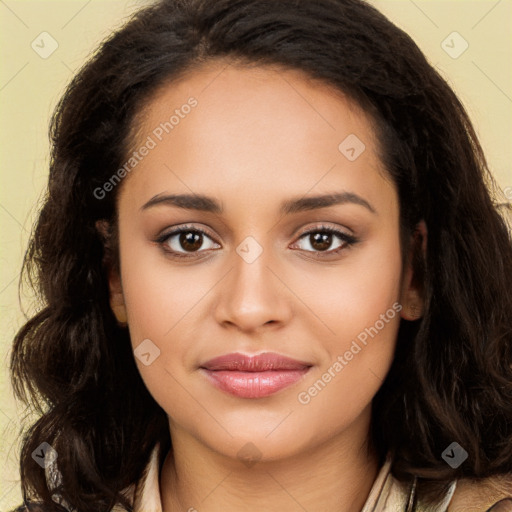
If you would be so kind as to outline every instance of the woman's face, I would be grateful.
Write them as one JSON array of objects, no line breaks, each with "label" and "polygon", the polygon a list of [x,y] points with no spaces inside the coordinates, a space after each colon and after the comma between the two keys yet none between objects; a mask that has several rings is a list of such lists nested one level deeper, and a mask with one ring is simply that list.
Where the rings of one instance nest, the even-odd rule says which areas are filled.
[{"label": "woman's face", "polygon": [[[379,160],[369,119],[351,102],[325,85],[308,81],[301,73],[266,67],[248,69],[219,63],[210,65],[161,90],[146,107],[130,164],[118,198],[121,290],[137,364],[148,390],[168,415],[174,443],[187,439],[229,456],[271,460],[297,454],[352,431],[367,435],[371,400],[380,387],[392,361],[403,299],[398,197]],[[239,360],[241,355],[252,356],[271,353],[261,364]],[[236,354],[223,364],[208,363],[212,358]],[[114,278],[111,283],[113,297],[119,289]],[[287,366],[278,356],[296,360]]]}]

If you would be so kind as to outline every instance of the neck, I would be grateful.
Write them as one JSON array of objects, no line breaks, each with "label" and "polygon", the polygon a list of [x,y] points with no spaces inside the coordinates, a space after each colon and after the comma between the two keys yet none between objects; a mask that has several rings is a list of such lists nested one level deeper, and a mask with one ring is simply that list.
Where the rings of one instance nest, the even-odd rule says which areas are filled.
[{"label": "neck", "polygon": [[325,442],[293,456],[276,460],[261,459],[252,465],[215,452],[174,425],[172,429],[173,450],[167,455],[160,477],[160,484],[163,512],[228,512],[241,510],[258,512],[262,510],[270,512],[295,511],[352,512],[361,510],[368,496],[379,470],[377,456],[367,448],[369,421],[363,431],[360,424],[350,432],[346,430]]}]

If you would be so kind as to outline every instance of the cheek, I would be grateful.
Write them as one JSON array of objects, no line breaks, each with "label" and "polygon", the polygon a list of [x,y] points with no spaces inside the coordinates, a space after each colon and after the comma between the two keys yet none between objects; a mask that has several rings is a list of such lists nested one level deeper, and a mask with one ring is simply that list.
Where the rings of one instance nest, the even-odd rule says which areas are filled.
[{"label": "cheek", "polygon": [[381,293],[378,298],[360,302],[353,315],[339,313],[338,320],[333,324],[336,335],[323,340],[326,356],[307,382],[298,391],[296,398],[298,406],[295,418],[305,422],[309,429],[328,439],[334,430],[341,431],[345,429],[369,407],[375,395],[381,387],[393,361],[400,318],[401,305],[397,302],[388,302],[388,293]]},{"label": "cheek", "polygon": [[[187,371],[187,355],[190,349],[190,340],[195,338],[191,331],[197,326],[193,319],[201,300],[208,292],[208,283],[189,268],[188,272],[183,272],[175,265],[171,265],[161,254],[159,250],[144,241],[139,241],[131,238],[129,232],[120,239],[121,263],[121,273],[131,341],[135,354],[135,361],[145,385],[158,404],[166,411],[189,411],[191,406],[190,396],[186,393]],[[150,354],[149,357],[137,357],[138,351],[143,354]],[[190,279],[194,275],[194,282]],[[145,347],[143,351],[138,348]]]},{"label": "cheek", "polygon": [[[207,305],[212,293],[218,293],[216,286],[221,276],[214,272],[207,263],[196,265],[178,264],[167,259],[160,249],[138,235],[133,235],[127,225],[124,233],[121,225],[120,234],[121,272],[123,291],[127,311],[131,343],[135,353],[135,361],[146,386],[157,402],[167,411],[190,411],[191,402],[187,392],[190,375],[195,369],[194,363],[197,356],[198,346],[209,334],[204,315],[209,315],[206,321],[211,321],[211,311]],[[148,346],[151,355],[156,354],[156,358],[151,357],[149,366],[136,355],[143,342]]]},{"label": "cheek", "polygon": [[201,270],[194,270],[190,267],[180,269],[178,265],[172,264],[165,258],[160,249],[141,237],[137,238],[128,231],[120,240],[121,262],[121,270],[124,296],[127,310],[132,342],[135,345],[145,338],[160,340],[171,338],[177,329],[188,322],[186,316],[207,292],[207,283],[201,276]]},{"label": "cheek", "polygon": [[[314,289],[310,284],[299,293],[308,293],[307,303],[321,323],[314,319],[310,321],[309,332],[314,334],[313,323],[317,325],[316,335],[312,334],[316,344],[322,346],[324,357],[311,379],[312,385],[303,387],[297,401],[312,412],[320,414],[322,410],[336,421],[356,415],[369,403],[381,385],[393,360],[397,334],[400,322],[400,284],[402,267],[399,238],[391,234],[383,237],[345,260],[339,267],[334,280],[332,271],[316,275]],[[340,404],[340,408],[332,408],[332,404]]]},{"label": "cheek", "polygon": [[[303,267],[294,279],[294,291],[307,305],[310,312],[304,315],[311,327],[316,322],[319,335],[328,341],[323,343],[333,358],[346,344],[377,322],[381,325],[381,316],[391,309],[385,320],[399,321],[399,314],[391,307],[400,300],[400,288],[402,268],[400,245],[399,239],[391,228],[388,235],[383,233],[365,245],[355,246],[347,252],[345,258],[334,266],[327,266],[319,270],[311,271],[311,267]],[[312,276],[308,279],[304,279],[304,275],[309,271]]]}]

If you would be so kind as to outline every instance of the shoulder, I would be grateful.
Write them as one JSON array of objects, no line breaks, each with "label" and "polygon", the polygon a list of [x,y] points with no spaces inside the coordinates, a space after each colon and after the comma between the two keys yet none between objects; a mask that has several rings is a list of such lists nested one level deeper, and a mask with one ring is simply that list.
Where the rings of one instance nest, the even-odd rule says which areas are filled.
[{"label": "shoulder", "polygon": [[496,512],[512,512],[512,474],[494,476],[482,480],[464,479],[458,480],[454,494],[448,506],[447,512],[485,512],[489,511]]}]

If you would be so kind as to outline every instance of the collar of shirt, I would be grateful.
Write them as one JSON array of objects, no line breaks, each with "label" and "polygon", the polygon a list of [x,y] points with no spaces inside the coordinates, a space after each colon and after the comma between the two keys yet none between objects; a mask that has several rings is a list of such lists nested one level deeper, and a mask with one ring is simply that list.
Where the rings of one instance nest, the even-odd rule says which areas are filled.
[{"label": "collar of shirt", "polygon": [[[400,482],[393,477],[390,471],[392,460],[391,455],[388,455],[376,478],[361,512],[406,512],[412,509],[414,494],[414,486]],[[133,512],[162,512],[162,508],[159,484],[158,446],[153,451],[149,463],[143,476],[136,486]],[[453,481],[446,495],[440,498],[434,509],[439,512],[446,512],[449,503],[455,491],[456,481]],[[416,512],[421,512],[421,508],[415,507]]]},{"label": "collar of shirt", "polygon": [[[394,478],[390,471],[392,459],[389,453],[376,478],[361,512],[414,512],[420,512],[427,509],[417,504],[413,507],[415,491],[415,485],[403,483]],[[133,512],[162,512],[162,507],[159,480],[159,444],[153,449],[148,463],[139,481],[125,490],[124,494],[133,505]],[[446,512],[455,490],[457,481],[453,481],[446,495],[440,497],[434,508],[428,508],[437,512]],[[60,473],[57,468],[55,462],[46,465],[46,474],[48,485],[50,489],[57,487],[60,483]],[[53,499],[69,511],[74,511],[58,494],[54,494]],[[121,508],[116,506],[111,512],[122,512]]]}]

